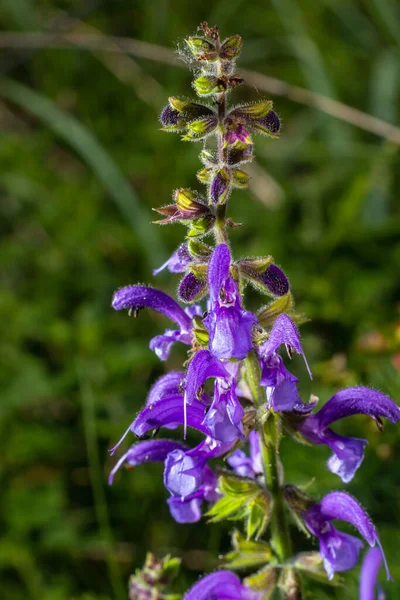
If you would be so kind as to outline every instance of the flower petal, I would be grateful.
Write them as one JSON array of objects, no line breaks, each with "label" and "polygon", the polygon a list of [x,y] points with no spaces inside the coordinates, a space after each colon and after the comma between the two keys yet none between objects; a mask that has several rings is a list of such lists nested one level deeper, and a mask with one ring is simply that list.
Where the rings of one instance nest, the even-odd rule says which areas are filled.
[{"label": "flower petal", "polygon": [[377,586],[377,580],[382,561],[382,555],[380,549],[375,547],[368,550],[363,561],[360,576],[360,593],[359,600],[375,600],[375,589]]},{"label": "flower petal", "polygon": [[197,582],[185,595],[183,600],[261,600],[262,596],[262,592],[256,592],[243,585],[237,575],[228,571],[219,571],[208,575]]},{"label": "flower petal", "polygon": [[125,462],[132,467],[148,462],[163,462],[170,452],[187,450],[187,447],[180,443],[169,440],[148,440],[132,445],[127,451],[118,461],[112,470],[109,477],[108,483],[111,485],[115,474],[122,464]]},{"label": "flower petal", "polygon": [[211,257],[208,268],[208,278],[210,293],[210,297],[211,301],[216,301],[219,299],[220,291],[229,275],[231,259],[230,251],[228,246],[224,244],[219,244],[214,250]]},{"label": "flower petal", "polygon": [[171,395],[175,395],[179,394],[180,385],[184,378],[184,374],[181,372],[176,372],[172,371],[160,377],[153,385],[150,391],[146,400],[146,406],[153,404],[165,396]]},{"label": "flower petal", "polygon": [[191,321],[188,316],[175,300],[163,292],[150,287],[137,285],[129,285],[116,291],[113,297],[112,305],[115,310],[120,310],[128,308],[133,309],[138,309],[147,307],[163,314],[179,325],[182,330],[187,332],[191,330]]},{"label": "flower petal", "polygon": [[365,414],[376,420],[382,417],[386,418],[393,423],[397,423],[400,419],[400,407],[387,396],[381,392],[365,387],[354,387],[342,390],[338,392],[316,413],[315,417],[318,421],[319,427],[324,428],[335,421],[345,417],[357,414]]}]

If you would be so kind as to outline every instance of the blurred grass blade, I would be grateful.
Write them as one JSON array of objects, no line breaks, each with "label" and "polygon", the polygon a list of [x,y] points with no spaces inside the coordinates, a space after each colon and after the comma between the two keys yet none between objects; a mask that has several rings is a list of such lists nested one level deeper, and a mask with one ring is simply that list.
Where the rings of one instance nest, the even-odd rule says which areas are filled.
[{"label": "blurred grass blade", "polygon": [[[308,33],[300,8],[296,0],[272,0],[281,21],[288,34],[288,42],[291,46],[296,57],[303,72],[303,75],[309,89],[319,94],[332,98],[336,97],[334,86],[330,80],[319,49]],[[329,144],[332,150],[336,150],[346,144],[351,143],[348,129],[341,124],[328,122],[324,117],[323,122]]]},{"label": "blurred grass blade", "polygon": [[93,393],[89,381],[83,379],[83,373],[87,372],[86,368],[78,368],[78,373],[80,381],[81,396],[85,437],[88,457],[88,463],[97,519],[102,540],[105,544],[106,548],[106,558],[110,579],[114,592],[114,598],[117,600],[125,600],[126,594],[120,571],[119,564],[117,561],[108,514],[104,485],[103,470],[102,472],[97,442],[96,423],[96,418]]},{"label": "blurred grass blade", "polygon": [[210,14],[208,18],[208,22],[212,25],[214,23],[218,23],[220,29],[225,26],[230,17],[244,4],[245,0],[221,0],[217,3],[215,3],[214,7]]},{"label": "blurred grass blade", "polygon": [[390,41],[395,41],[398,47],[400,44],[400,11],[398,1],[396,6],[392,0],[366,0],[366,5],[375,19],[382,24],[384,32],[389,37]]},{"label": "blurred grass blade", "polygon": [[74,117],[60,110],[54,102],[23,85],[14,81],[6,79],[2,81],[1,90],[2,95],[36,117],[48,126],[75,150],[80,157],[90,166],[108,191],[124,216],[131,224],[137,236],[140,240],[151,265],[157,265],[165,259],[166,254],[162,249],[159,239],[149,220],[141,208],[140,202],[120,169],[94,136],[85,126]]},{"label": "blurred grass blade", "polygon": [[370,84],[370,110],[373,115],[386,121],[397,122],[398,110],[398,104],[397,100],[399,77],[399,58],[395,53],[389,50],[385,50],[377,56],[374,66]]}]

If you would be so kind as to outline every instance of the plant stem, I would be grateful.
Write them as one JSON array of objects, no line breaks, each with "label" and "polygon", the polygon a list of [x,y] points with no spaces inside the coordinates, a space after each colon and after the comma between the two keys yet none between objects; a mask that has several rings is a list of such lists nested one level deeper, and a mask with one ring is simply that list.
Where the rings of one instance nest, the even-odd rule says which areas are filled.
[{"label": "plant stem", "polygon": [[[279,440],[280,436],[279,417],[271,410],[265,424],[260,426],[259,433],[261,456],[266,485],[273,501],[271,520],[271,542],[280,561],[284,561],[291,557],[291,541],[279,475]],[[256,406],[261,407],[266,405],[265,389],[260,385],[261,373],[258,357],[253,349],[246,359],[246,372],[249,386]]]}]

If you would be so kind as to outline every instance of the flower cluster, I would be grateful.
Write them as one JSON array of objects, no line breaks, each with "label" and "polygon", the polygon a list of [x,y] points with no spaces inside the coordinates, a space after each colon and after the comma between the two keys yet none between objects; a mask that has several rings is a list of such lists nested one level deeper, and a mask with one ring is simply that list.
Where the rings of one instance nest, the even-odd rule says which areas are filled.
[{"label": "flower cluster", "polygon": [[[346,492],[333,492],[318,501],[294,486],[283,483],[283,471],[278,452],[282,432],[311,445],[327,445],[333,453],[326,466],[347,485],[361,465],[367,440],[344,437],[330,428],[333,423],[345,417],[358,414],[370,416],[380,427],[383,417],[395,424],[400,420],[400,409],[386,394],[362,386],[339,390],[316,412],[316,398],[305,404],[300,397],[297,378],[286,367],[295,354],[301,355],[308,375],[312,377],[296,326],[304,320],[295,311],[288,278],[271,256],[234,259],[228,242],[227,227],[236,225],[226,218],[227,203],[233,188],[246,186],[249,178],[239,167],[253,158],[252,131],[277,138],[281,123],[269,100],[227,109],[227,93],[242,82],[235,65],[243,43],[239,35],[220,41],[218,29],[202,24],[203,35],[185,40],[197,73],[193,86],[199,97],[213,97],[210,105],[172,97],[161,113],[163,130],[182,133],[183,140],[202,141],[204,167],[197,176],[207,187],[206,195],[184,188],[175,191],[173,204],[156,209],[164,218],[161,223],[181,223],[187,227],[186,239],[154,275],[165,269],[182,275],[178,288],[178,301],[153,287],[140,285],[124,286],[113,295],[112,308],[137,316],[140,310],[148,307],[167,317],[175,325],[152,338],[149,347],[165,362],[175,341],[187,346],[188,358],[182,371],[166,373],[151,387],[146,403],[112,452],[131,431],[138,440],[119,459],[110,475],[110,484],[121,465],[134,466],[149,462],[164,462],[164,485],[169,494],[168,503],[172,517],[179,523],[197,522],[205,511],[213,522],[226,518],[245,521],[247,538],[236,542],[235,551],[226,557],[225,569],[201,579],[185,596],[186,600],[226,599],[263,600],[277,587],[283,598],[301,598],[304,572],[326,574],[327,580],[356,566],[363,544],[360,539],[337,530],[331,521],[340,520],[350,523],[373,550],[367,556],[361,586],[362,600],[372,598],[377,570],[384,556],[377,531],[361,505]],[[319,542],[319,552],[292,553],[286,512],[291,512],[298,524]],[[269,303],[253,313],[245,308],[243,299],[246,285],[253,285],[261,294],[269,296]],[[183,441],[153,438],[159,430],[173,430],[183,426]],[[242,582],[229,568],[263,568]],[[187,428],[197,430],[203,439],[193,448],[186,444]],[[258,540],[270,524],[271,545]],[[205,146],[210,137],[216,136],[216,151]],[[216,467],[216,459],[225,458],[225,468]]]}]

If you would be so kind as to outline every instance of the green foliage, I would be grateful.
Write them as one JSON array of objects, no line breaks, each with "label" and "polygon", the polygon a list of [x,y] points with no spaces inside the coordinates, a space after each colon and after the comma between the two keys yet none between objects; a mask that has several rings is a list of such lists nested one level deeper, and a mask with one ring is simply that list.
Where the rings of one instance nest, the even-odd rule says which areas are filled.
[{"label": "green foliage", "polygon": [[[0,89],[0,269],[1,273],[0,310],[1,455],[0,468],[0,590],[6,600],[113,600],[118,597],[110,565],[117,562],[119,586],[126,591],[129,575],[144,562],[146,550],[183,556],[181,592],[204,571],[214,568],[216,555],[228,551],[228,526],[175,525],[166,506],[161,467],[157,465],[122,473],[111,489],[106,476],[114,463],[107,454],[144,403],[149,386],[165,369],[148,349],[148,339],[169,325],[160,317],[145,311],[136,322],[109,309],[113,290],[128,283],[147,282],[173,293],[178,280],[163,274],[156,283],[148,268],[165,260],[182,239],[180,227],[150,227],[151,207],[170,203],[172,189],[193,186],[199,148],[160,133],[157,119],[168,95],[189,89],[189,73],[175,66],[79,49],[35,49],[2,50],[0,70],[7,77]],[[338,387],[363,383],[377,387],[399,401],[398,274],[400,270],[399,146],[271,91],[283,127],[279,142],[260,139],[257,148],[257,163],[247,190],[238,192],[230,205],[232,220],[244,223],[231,234],[233,256],[273,255],[289,277],[299,310],[312,320],[300,329],[315,381],[307,382],[300,359],[290,367],[300,379],[304,401],[313,392],[323,403]],[[201,1],[167,3],[163,0],[103,2],[3,0],[0,19],[3,31],[31,31],[76,26],[65,18],[65,11],[107,35],[126,36],[170,47],[207,18],[224,32],[237,31],[245,41],[240,66],[330,96],[392,123],[399,122],[398,29],[395,2],[280,1],[268,3],[218,0],[209,8]],[[355,417],[337,427],[339,432],[369,439],[365,460],[349,489],[374,517],[396,582],[381,581],[389,599],[400,596],[400,566],[396,563],[399,529],[397,451],[400,429],[387,425],[384,439],[369,420]],[[309,494],[329,492],[339,481],[324,468],[330,451],[285,443],[281,444],[286,480],[300,486],[317,477]],[[324,600],[343,598],[343,589],[310,582],[309,595]],[[345,575],[346,597],[357,599],[357,572]],[[175,370],[185,357],[183,348],[175,348],[167,366]],[[236,92],[238,103],[254,100],[254,90],[243,86]],[[293,529],[296,549],[316,547]],[[105,504],[95,510],[94,489],[103,489]],[[257,310],[263,297],[252,290],[248,307]],[[196,241],[209,224],[199,221],[191,231]],[[273,301],[264,316],[270,320],[283,308]],[[89,447],[97,449],[100,469],[88,460]],[[82,400],[88,383],[93,397],[93,408]],[[83,422],[92,409],[90,440]],[[107,537],[107,519],[113,538]]]}]

